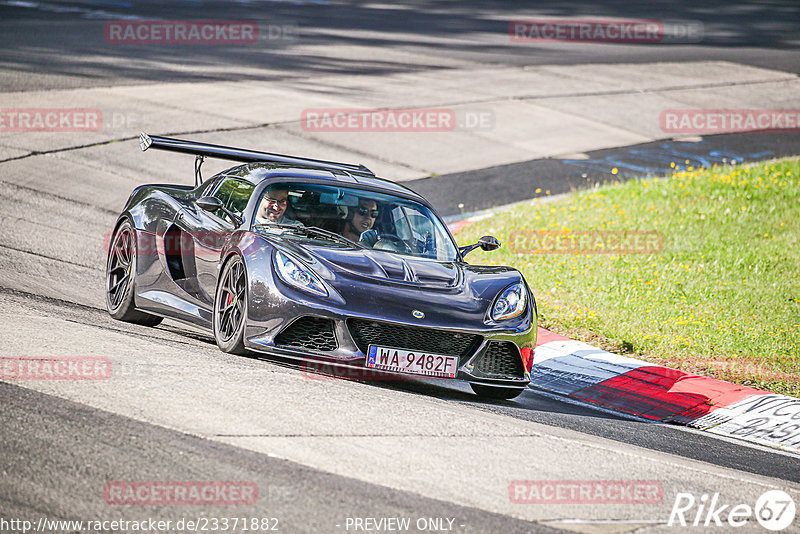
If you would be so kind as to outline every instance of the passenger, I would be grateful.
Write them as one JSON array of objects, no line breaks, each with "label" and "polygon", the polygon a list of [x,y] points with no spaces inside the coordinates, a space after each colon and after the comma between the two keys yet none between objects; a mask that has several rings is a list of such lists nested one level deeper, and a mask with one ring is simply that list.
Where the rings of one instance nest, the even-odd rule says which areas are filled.
[{"label": "passenger", "polygon": [[268,190],[262,199],[256,214],[255,222],[258,224],[277,224],[302,225],[302,223],[287,216],[286,212],[288,204],[288,190],[279,188]]},{"label": "passenger", "polygon": [[363,233],[372,229],[379,214],[378,206],[375,200],[367,199],[359,199],[358,206],[349,210],[349,216],[345,221],[343,230],[340,232],[342,236],[354,242],[359,242]]}]

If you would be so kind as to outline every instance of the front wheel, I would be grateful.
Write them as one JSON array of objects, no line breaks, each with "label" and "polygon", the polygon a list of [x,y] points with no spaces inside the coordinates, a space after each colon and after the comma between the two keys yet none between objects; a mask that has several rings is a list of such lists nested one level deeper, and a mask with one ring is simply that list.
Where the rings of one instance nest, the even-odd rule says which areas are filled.
[{"label": "front wheel", "polygon": [[136,231],[129,220],[125,219],[115,231],[108,254],[106,273],[106,306],[110,315],[117,320],[148,326],[157,326],[163,318],[136,310],[134,304],[137,246]]},{"label": "front wheel", "polygon": [[523,392],[523,389],[518,388],[494,386],[489,386],[471,383],[470,385],[474,392],[480,397],[484,399],[501,400],[506,400],[515,398]]},{"label": "front wheel", "polygon": [[243,342],[247,311],[247,278],[243,261],[239,256],[234,256],[224,266],[220,277],[215,295],[213,319],[213,331],[215,340],[219,348],[226,353],[241,354],[247,353]]}]

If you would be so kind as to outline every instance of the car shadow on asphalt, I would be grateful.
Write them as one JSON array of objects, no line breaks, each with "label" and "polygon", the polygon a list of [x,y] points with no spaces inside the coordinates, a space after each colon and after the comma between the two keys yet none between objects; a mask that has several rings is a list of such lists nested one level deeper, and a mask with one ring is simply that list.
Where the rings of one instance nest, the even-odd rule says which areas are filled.
[{"label": "car shadow on asphalt", "polygon": [[634,423],[647,424],[644,420],[634,420],[625,416],[599,410],[587,405],[576,404],[545,395],[532,389],[525,389],[518,398],[506,400],[481,399],[471,390],[469,384],[461,380],[451,381],[444,379],[427,379],[400,375],[371,373],[369,369],[370,378],[363,378],[364,370],[359,369],[337,368],[326,363],[311,363],[277,355],[272,355],[250,352],[246,357],[267,362],[301,372],[310,380],[338,380],[348,382],[355,382],[386,390],[399,391],[443,400],[460,402],[496,411],[500,410],[507,414],[521,416],[523,412],[538,412],[542,417],[557,416],[589,417],[597,419],[614,420],[622,420],[627,419]]},{"label": "car shadow on asphalt", "polygon": [[[348,382],[356,382],[381,389],[399,391],[444,400],[464,403],[526,419],[548,419],[552,417],[568,417],[610,420],[628,420],[633,423],[648,424],[647,421],[599,410],[589,405],[574,403],[528,388],[518,398],[507,400],[497,400],[480,398],[470,388],[469,384],[459,380],[451,381],[446,379],[420,378],[411,376],[376,372],[365,368],[343,368],[335,366],[335,362],[321,361],[304,361],[281,355],[249,351],[240,357],[266,362],[299,372],[310,380],[338,380]],[[160,324],[157,329],[189,338],[208,345],[216,345],[213,336],[179,323]]]}]

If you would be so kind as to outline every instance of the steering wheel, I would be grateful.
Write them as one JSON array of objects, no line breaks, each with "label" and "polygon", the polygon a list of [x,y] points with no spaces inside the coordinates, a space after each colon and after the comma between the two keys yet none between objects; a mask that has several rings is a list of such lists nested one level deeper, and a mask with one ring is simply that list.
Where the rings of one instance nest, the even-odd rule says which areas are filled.
[{"label": "steering wheel", "polygon": [[412,253],[411,249],[406,242],[396,235],[392,234],[381,234],[378,240],[372,248],[378,250],[384,250],[408,254]]}]

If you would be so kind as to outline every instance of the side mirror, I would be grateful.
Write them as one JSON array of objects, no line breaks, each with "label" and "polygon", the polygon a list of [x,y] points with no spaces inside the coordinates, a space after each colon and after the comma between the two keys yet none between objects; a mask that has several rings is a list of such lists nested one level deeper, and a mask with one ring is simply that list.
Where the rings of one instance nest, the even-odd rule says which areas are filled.
[{"label": "side mirror", "polygon": [[206,211],[213,212],[219,210],[223,207],[223,203],[217,197],[211,196],[205,196],[196,200],[196,204],[200,207]]},{"label": "side mirror", "polygon": [[221,210],[230,217],[236,226],[242,225],[243,220],[226,208],[224,206],[221,200],[213,196],[205,196],[196,200],[195,203],[204,210],[210,212],[214,212]]},{"label": "side mirror", "polygon": [[478,244],[483,251],[490,251],[495,250],[501,246],[501,244],[498,239],[493,236],[484,236],[479,239]]},{"label": "side mirror", "polygon": [[459,247],[462,257],[466,256],[470,252],[476,248],[480,247],[483,251],[491,251],[499,248],[501,244],[498,239],[492,236],[484,236],[479,239],[477,243],[463,247]]}]

